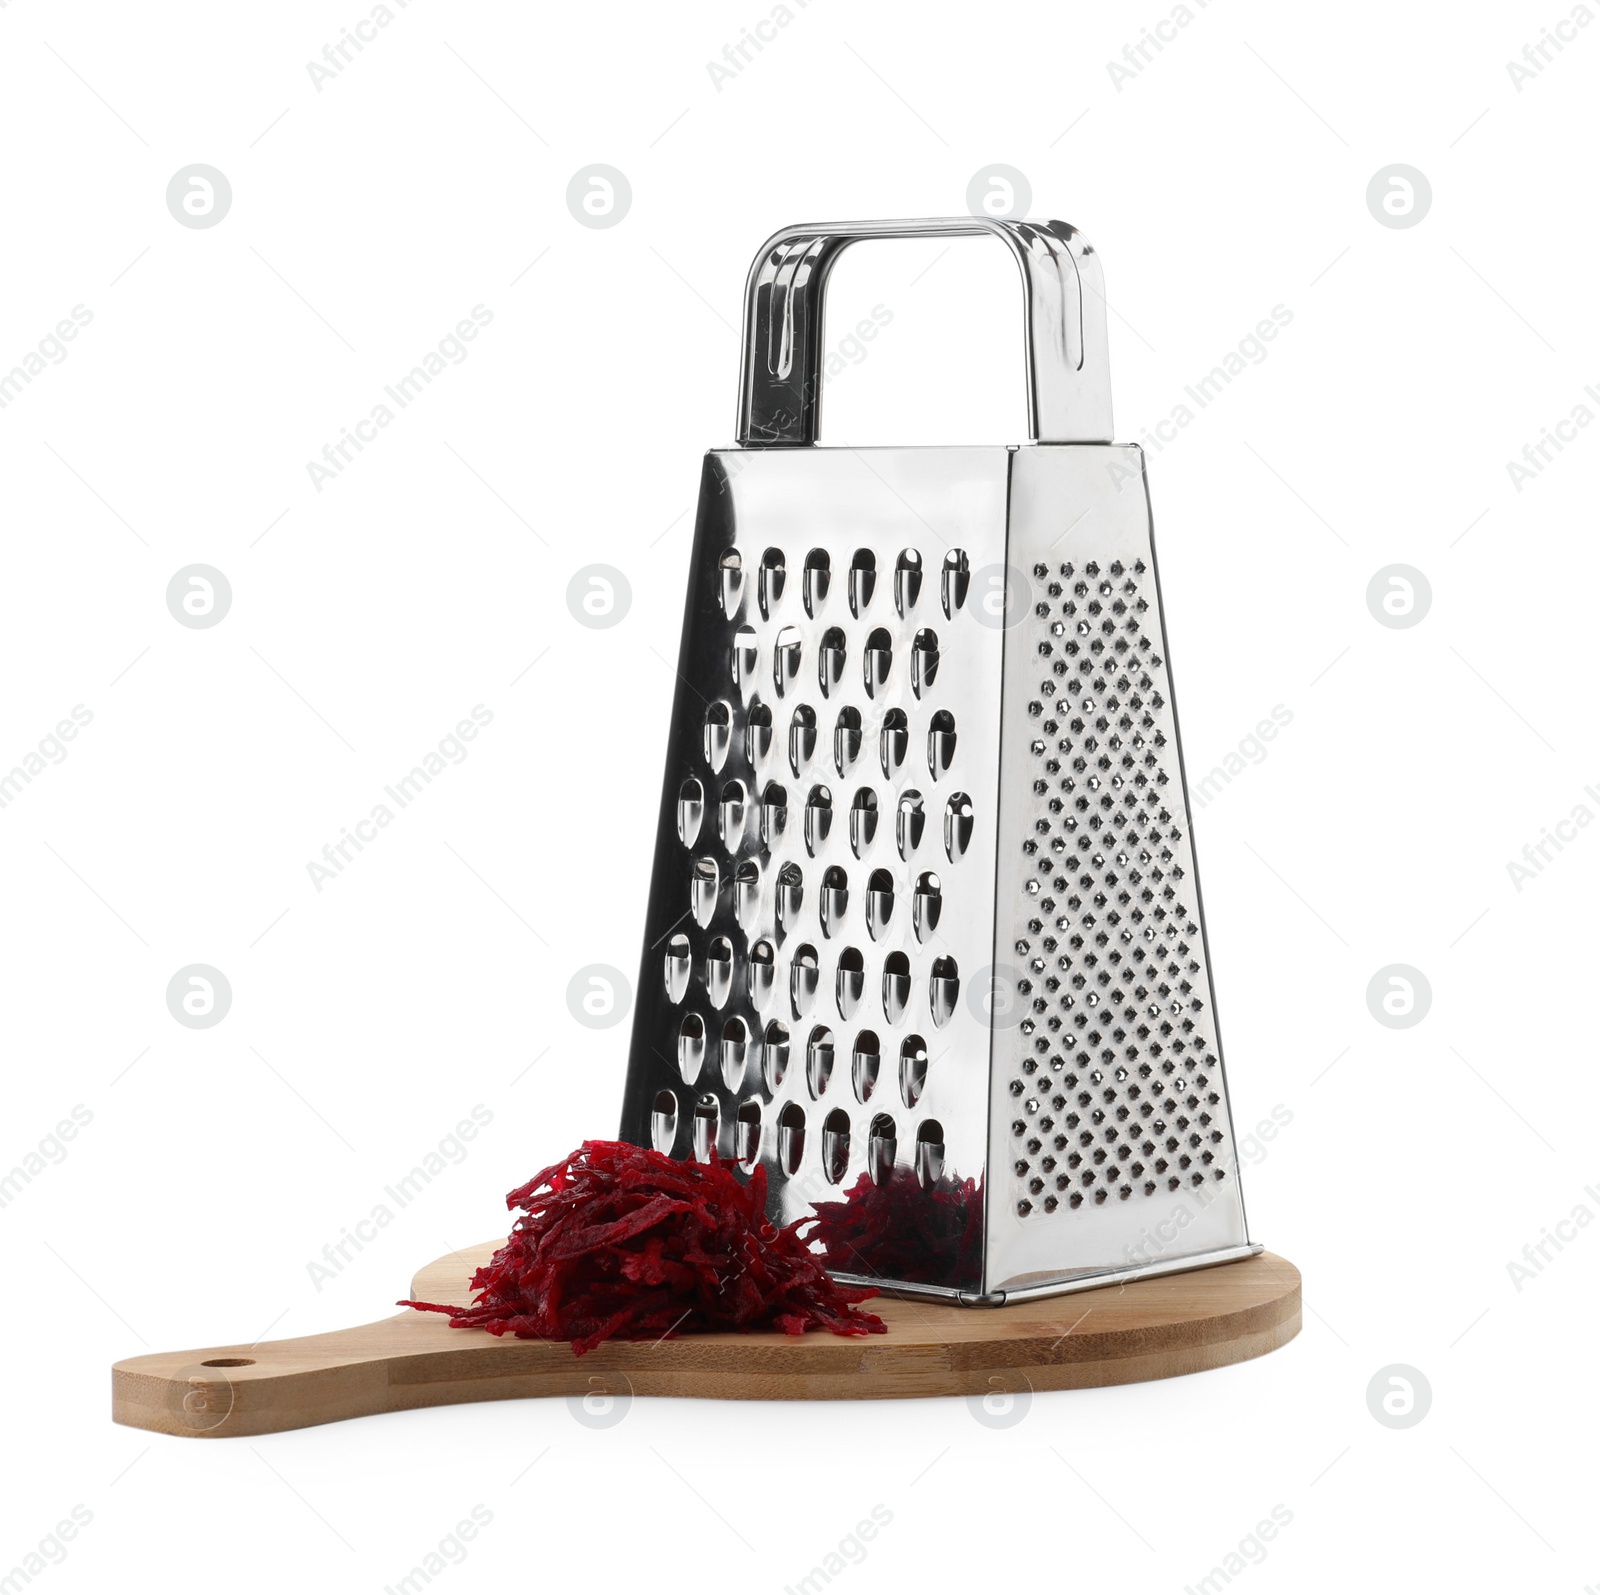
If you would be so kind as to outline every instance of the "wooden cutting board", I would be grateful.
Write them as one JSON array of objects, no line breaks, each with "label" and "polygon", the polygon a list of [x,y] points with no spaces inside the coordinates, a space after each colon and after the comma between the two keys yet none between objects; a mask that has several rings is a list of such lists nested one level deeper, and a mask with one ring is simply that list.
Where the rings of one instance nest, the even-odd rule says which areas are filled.
[{"label": "wooden cutting board", "polygon": [[[775,1333],[697,1335],[654,1342],[610,1342],[579,1359],[567,1344],[497,1338],[481,1330],[452,1330],[444,1316],[408,1310],[370,1325],[289,1340],[138,1356],[113,1365],[113,1419],[126,1425],[182,1437],[219,1438],[262,1434],[373,1414],[463,1402],[544,1396],[690,1396],[729,1399],[848,1399],[1003,1395],[1134,1382],[1196,1372],[1260,1356],[1287,1344],[1301,1329],[1300,1275],[1284,1258],[1267,1252],[1240,1262],[999,1308],[964,1308],[880,1297],[870,1305],[889,1325],[888,1334],[852,1339],[814,1332],[797,1338]],[[497,1241],[431,1262],[412,1281],[410,1299],[466,1304],[472,1275],[502,1242]]]}]

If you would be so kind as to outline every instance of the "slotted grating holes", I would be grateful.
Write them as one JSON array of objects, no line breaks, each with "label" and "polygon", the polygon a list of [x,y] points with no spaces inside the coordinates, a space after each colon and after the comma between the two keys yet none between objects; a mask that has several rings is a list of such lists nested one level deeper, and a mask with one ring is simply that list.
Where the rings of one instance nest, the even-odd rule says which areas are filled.
[{"label": "slotted grating holes", "polygon": [[[957,864],[972,838],[973,808],[965,793],[918,793],[950,771],[958,749],[954,716],[939,702],[960,660],[970,568],[961,550],[926,569],[918,550],[812,549],[809,553],[725,548],[716,569],[724,698],[695,706],[699,760],[674,790],[690,912],[663,944],[662,980],[672,1019],[661,1052],[676,1059],[675,1089],[661,1094],[649,1139],[681,1157],[729,1150],[747,1170],[765,1157],[776,1171],[798,1172],[803,1161],[828,1178],[849,1163],[886,1178],[900,1145],[913,1163],[913,1129],[880,1112],[859,1124],[852,1158],[849,1111],[836,1108],[835,1051],[846,1095],[877,1110],[886,1095],[912,1108],[921,1101],[929,1070],[924,1039],[899,1033],[917,1009],[927,1033],[948,1023],[961,989],[954,960],[933,957],[943,886],[928,864]],[[921,1137],[920,1173],[937,1180],[943,1154],[942,1131]],[[827,1004],[846,1025],[837,1042],[821,1020]],[[912,926],[912,953],[898,950],[899,918]],[[828,1091],[812,1126],[804,1106]],[[881,769],[888,791],[861,785]]]}]

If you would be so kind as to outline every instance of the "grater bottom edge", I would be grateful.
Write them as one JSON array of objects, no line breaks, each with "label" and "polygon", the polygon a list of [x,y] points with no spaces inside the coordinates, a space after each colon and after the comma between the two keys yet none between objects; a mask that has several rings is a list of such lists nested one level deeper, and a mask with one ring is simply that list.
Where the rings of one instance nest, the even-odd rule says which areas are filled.
[{"label": "grater bottom edge", "polygon": [[1265,1249],[1263,1243],[1250,1243],[1130,1268],[1103,1269],[1035,1284],[1000,1289],[985,1294],[931,1286],[888,1284],[869,1276],[830,1270],[835,1279],[848,1285],[873,1288],[886,1297],[933,1301],[969,1307],[997,1307],[1173,1274],[1194,1271],[1242,1260],[1261,1254]]}]

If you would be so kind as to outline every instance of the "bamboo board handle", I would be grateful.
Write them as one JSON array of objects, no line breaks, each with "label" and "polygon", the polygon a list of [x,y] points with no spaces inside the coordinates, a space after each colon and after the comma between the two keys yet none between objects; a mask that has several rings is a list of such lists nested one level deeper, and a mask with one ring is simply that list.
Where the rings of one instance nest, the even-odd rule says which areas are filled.
[{"label": "bamboo board handle", "polygon": [[[407,1311],[367,1325],[295,1339],[138,1356],[113,1365],[113,1419],[130,1426],[188,1438],[234,1438],[419,1407],[536,1396],[661,1395],[740,1399],[846,1399],[974,1395],[1109,1385],[1190,1373],[1262,1355],[1291,1341],[1301,1328],[1300,1275],[1291,1263],[1267,1253],[1235,1263],[1002,1308],[960,1308],[881,1298],[871,1305],[889,1325],[889,1333],[854,1339],[819,1333],[793,1337],[771,1332],[693,1336],[655,1342],[610,1342],[579,1359],[568,1344],[494,1337],[481,1330],[452,1330],[443,1315]],[[411,1299],[466,1302],[470,1275],[496,1249],[497,1242],[430,1263],[413,1281]]]}]

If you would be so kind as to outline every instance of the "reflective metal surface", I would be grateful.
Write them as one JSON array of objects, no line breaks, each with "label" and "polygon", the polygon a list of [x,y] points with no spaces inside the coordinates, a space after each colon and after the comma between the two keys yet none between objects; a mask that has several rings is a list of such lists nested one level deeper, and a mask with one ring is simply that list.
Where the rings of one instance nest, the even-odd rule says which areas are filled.
[{"label": "reflective metal surface", "polygon": [[1026,378],[1030,439],[1052,443],[1109,441],[1113,436],[1103,281],[1098,256],[1076,228],[1058,221],[1031,222],[968,217],[795,225],[776,233],[758,252],[747,283],[737,438],[742,445],[815,443],[820,403],[823,302],[828,276],[841,251],[854,241],[991,234],[1007,245],[1019,265],[1024,291]]},{"label": "reflective metal surface", "polygon": [[[964,984],[991,962],[1001,759],[999,712],[1005,634],[972,613],[969,598],[945,617],[935,582],[896,593],[893,574],[909,554],[934,571],[957,549],[978,569],[1004,560],[1009,449],[714,451],[706,462],[638,992],[624,1136],[692,1156],[696,1100],[709,1091],[720,1104],[719,1150],[735,1156],[741,1106],[759,1106],[775,1216],[786,1222],[895,1167],[931,1169],[979,1178],[987,1156],[989,1024],[963,997]],[[738,1090],[702,1062],[702,1034],[720,1037],[732,1017],[749,1028]],[[754,710],[768,708],[785,733],[752,758],[746,730]],[[651,1116],[662,1089],[680,1100],[669,1142],[652,1134]],[[741,823],[716,823],[732,787],[760,798],[743,804]],[[937,636],[938,665],[917,694],[913,672]],[[945,812],[954,801],[964,846],[946,849]],[[754,573],[784,570],[786,581],[771,580],[764,614]],[[925,1283],[977,1291],[977,1271]],[[777,1070],[752,1060],[761,1048],[787,1050]],[[829,653],[842,654],[843,669],[818,674]],[[708,752],[707,723],[728,731]],[[764,974],[755,949],[772,949]],[[789,734],[798,714],[807,735]]]},{"label": "reflective metal surface", "polygon": [[[739,447],[706,456],[659,816],[621,1134],[677,1156],[720,1155],[767,1170],[773,1219],[807,1218],[834,1271],[903,1292],[983,1304],[1202,1265],[1249,1253],[1218,1037],[1140,451],[1103,442],[1110,425],[1098,256],[1065,224],[963,220],[788,228],[763,248],[749,279]],[[1017,253],[1026,284],[1031,421],[1046,443],[1022,448],[817,449],[814,439],[822,288],[836,251],[855,238],[995,232]]]},{"label": "reflective metal surface", "polygon": [[1002,788],[1006,819],[999,861],[994,963],[999,974],[990,1112],[987,1279],[990,1289],[1023,1287],[1079,1269],[1145,1266],[1179,1255],[1243,1245],[1247,1240],[1215,1014],[1141,453],[1136,447],[1108,446],[1017,451],[1012,475],[1009,561],[1021,575],[1027,598],[1008,633],[1002,723]]}]

